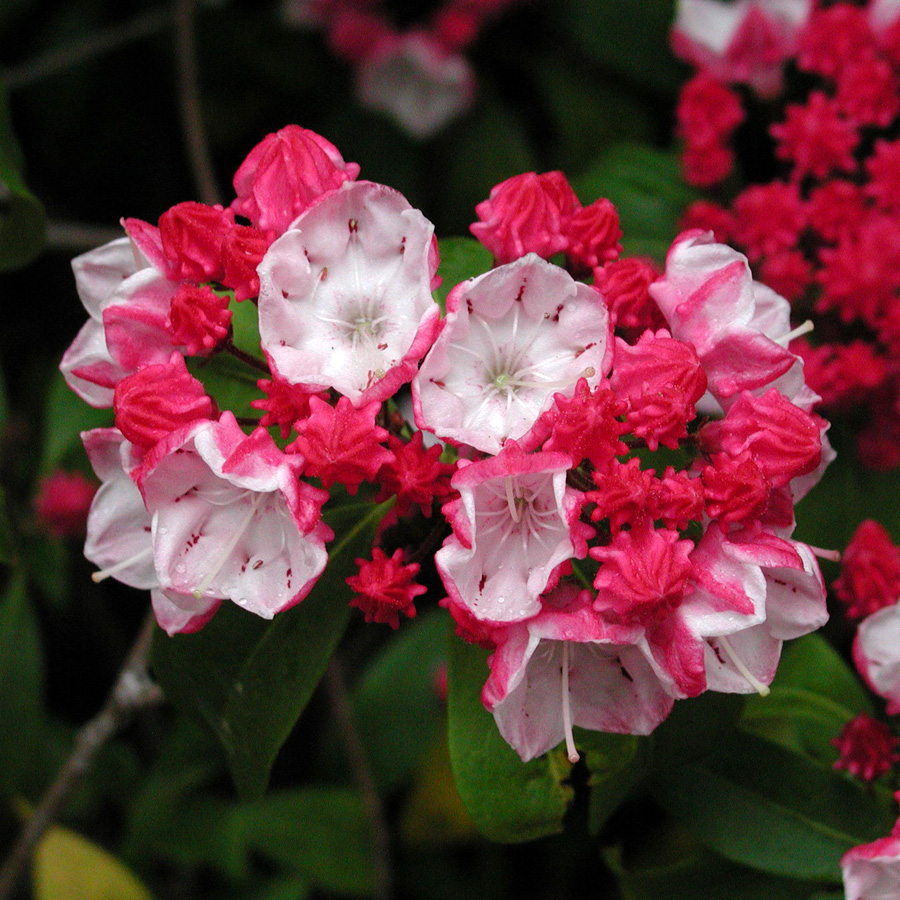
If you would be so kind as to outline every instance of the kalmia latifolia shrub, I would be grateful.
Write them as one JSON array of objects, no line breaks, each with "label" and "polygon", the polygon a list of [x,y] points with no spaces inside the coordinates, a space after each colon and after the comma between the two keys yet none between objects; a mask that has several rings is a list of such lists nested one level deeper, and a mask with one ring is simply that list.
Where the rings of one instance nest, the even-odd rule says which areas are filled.
[{"label": "kalmia latifolia shrub", "polygon": [[[618,213],[606,198],[582,205],[561,172],[521,174],[498,185],[478,208],[472,232],[495,257],[495,267],[451,287],[443,311],[432,295],[440,280],[438,246],[431,223],[395,190],[366,180],[324,137],[290,125],[256,146],[234,176],[235,199],[228,208],[181,202],[153,223],[124,219],[125,236],[74,260],[75,282],[89,317],[61,364],[70,387],[92,406],[114,408],[116,426],[87,432],[83,442],[101,484],[89,511],[85,552],[99,572],[149,592],[158,623],[170,635],[198,631],[228,602],[268,619],[303,601],[329,564],[329,549],[343,537],[328,511],[350,502],[382,506],[384,521],[372,550],[347,574],[348,602],[367,620],[396,628],[422,604],[441,602],[461,637],[491,650],[482,697],[505,740],[527,761],[564,742],[571,760],[579,758],[572,727],[646,735],[667,717],[676,700],[711,691],[765,693],[774,676],[782,642],[818,629],[826,619],[824,584],[812,549],[793,539],[794,504],[815,484],[833,455],[792,340],[789,302],[752,278],[746,257],[703,230],[686,231],[673,242],[662,273],[646,260],[622,258]],[[427,563],[444,584],[437,596],[418,580]],[[419,543],[387,541],[397,532],[424,536]]]},{"label": "kalmia latifolia shrub", "polygon": [[830,416],[856,415],[857,451],[866,466],[885,470],[900,465],[900,180],[900,4],[887,0],[854,3],[768,0],[725,4],[715,0],[680,0],[672,33],[673,49],[697,70],[681,91],[677,114],[685,179],[711,194],[688,211],[685,225],[707,228],[747,255],[758,278],[790,301],[794,323],[812,320],[816,330],[791,346],[806,362],[807,383],[822,397],[817,406]]}]

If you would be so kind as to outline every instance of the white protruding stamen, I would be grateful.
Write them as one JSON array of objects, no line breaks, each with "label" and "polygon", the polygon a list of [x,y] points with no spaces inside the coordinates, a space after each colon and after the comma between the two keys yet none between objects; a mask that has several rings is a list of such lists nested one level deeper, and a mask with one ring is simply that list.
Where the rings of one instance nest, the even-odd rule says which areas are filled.
[{"label": "white protruding stamen", "polygon": [[814,327],[812,320],[808,319],[803,323],[774,341],[783,347],[787,347],[792,340],[803,335],[813,331]]},{"label": "white protruding stamen", "polygon": [[517,502],[518,498],[514,494],[511,480],[508,476],[505,480],[506,497],[510,515],[514,523],[518,523],[521,518],[521,512]]},{"label": "white protruding stamen", "polygon": [[719,636],[718,641],[740,674],[760,696],[765,697],[769,695],[770,691],[769,687],[760,682],[750,671],[734,651],[727,639]]},{"label": "white protruding stamen", "polygon": [[577,763],[580,757],[575,745],[572,727],[571,710],[569,688],[569,641],[563,641],[562,682],[562,701],[563,723],[568,760],[572,764]]},{"label": "white protruding stamen", "polygon": [[808,545],[814,555],[819,558],[838,563],[841,561],[841,553],[837,550],[830,550]]},{"label": "white protruding stamen", "polygon": [[134,555],[111,566],[93,573],[90,578],[96,583],[99,583],[121,571],[141,561],[154,552],[152,546],[148,546]]},{"label": "white protruding stamen", "polygon": [[265,493],[257,493],[248,512],[222,551],[207,575],[203,578],[201,582],[192,592],[194,598],[198,600],[202,598],[212,581],[220,571],[225,564],[251,522]]}]

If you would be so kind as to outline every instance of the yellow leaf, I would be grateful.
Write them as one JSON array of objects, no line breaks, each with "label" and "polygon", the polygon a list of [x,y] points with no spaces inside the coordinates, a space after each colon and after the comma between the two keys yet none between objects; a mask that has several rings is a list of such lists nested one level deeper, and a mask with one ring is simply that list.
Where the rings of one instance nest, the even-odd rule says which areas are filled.
[{"label": "yellow leaf", "polygon": [[61,827],[52,827],[43,836],[35,851],[33,867],[34,900],[152,900],[152,895],[136,877],[117,859],[102,848],[71,831]]}]

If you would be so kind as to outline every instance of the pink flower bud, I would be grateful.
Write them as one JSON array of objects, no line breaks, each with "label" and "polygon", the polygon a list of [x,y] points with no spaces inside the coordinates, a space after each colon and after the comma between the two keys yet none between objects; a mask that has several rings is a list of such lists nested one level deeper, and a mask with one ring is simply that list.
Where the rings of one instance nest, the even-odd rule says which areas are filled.
[{"label": "pink flower bud", "polygon": [[545,259],[568,248],[569,240],[567,234],[570,219],[580,205],[562,172],[554,171],[538,175],[533,172],[514,176],[498,184],[491,190],[490,197],[476,206],[476,212],[480,220],[469,227],[472,234],[492,252],[498,264],[508,263],[533,251]]},{"label": "pink flower bud", "polygon": [[174,431],[199,419],[211,419],[215,417],[215,404],[205,392],[203,385],[188,373],[183,356],[174,352],[169,363],[147,366],[119,382],[114,392],[114,406],[117,426],[124,436],[135,445],[149,448]]},{"label": "pink flower bud", "polygon": [[208,281],[220,279],[223,271],[222,260],[222,241],[233,224],[233,213],[218,206],[210,206],[200,203],[189,201],[175,205],[160,217],[159,228],[163,251],[172,268],[166,275],[174,280]]},{"label": "pink flower bud", "polygon": [[325,193],[339,187],[344,181],[355,180],[359,172],[358,164],[345,162],[336,147],[318,134],[296,125],[289,125],[277,132],[269,135],[251,151],[234,176],[236,198],[231,207],[235,213],[245,216],[258,228],[283,233],[295,218]]},{"label": "pink flower bud", "polygon": [[747,450],[773,487],[784,487],[794,478],[814,471],[819,464],[822,454],[821,431],[818,419],[794,405],[774,387],[759,398],[745,391],[730,409],[724,420],[709,423],[700,432],[701,448],[708,453],[725,452],[736,458]]},{"label": "pink flower bud", "polygon": [[356,559],[359,574],[347,577],[346,581],[355,594],[349,605],[361,609],[367,622],[387,623],[394,629],[399,628],[399,616],[401,612],[410,618],[415,617],[414,599],[428,590],[414,580],[420,568],[419,563],[403,564],[403,549],[397,549],[390,558],[377,546],[373,551],[373,560]]},{"label": "pink flower bud", "polygon": [[834,769],[844,769],[852,775],[865,781],[872,781],[888,772],[900,759],[897,749],[900,739],[894,735],[886,724],[862,712],[847,723],[836,738],[832,739],[832,743],[840,753],[840,759],[834,763]]},{"label": "pink flower bud", "polygon": [[569,244],[567,255],[570,261],[577,269],[590,270],[616,259],[623,248],[620,242],[622,236],[617,209],[611,201],[605,198],[600,198],[593,203],[574,212],[569,222],[568,231]]},{"label": "pink flower bud", "polygon": [[173,344],[185,346],[189,356],[202,356],[209,355],[217,345],[228,335],[231,322],[232,314],[228,306],[228,297],[218,295],[207,285],[181,284],[172,299],[169,316]]},{"label": "pink flower bud", "polygon": [[845,605],[847,615],[853,619],[862,619],[885,607],[894,605],[900,598],[900,549],[893,542],[887,531],[875,520],[864,520],[857,529],[843,554],[840,574],[833,584],[834,593]]},{"label": "pink flower bud", "polygon": [[59,470],[41,481],[39,492],[34,502],[36,515],[41,525],[55,537],[84,536],[88,514],[97,486],[78,472],[69,473]]},{"label": "pink flower bud", "polygon": [[259,295],[259,280],[257,268],[272,242],[274,235],[252,227],[237,224],[233,226],[226,234],[221,248],[223,265],[222,284],[234,291],[235,300],[242,301]]}]

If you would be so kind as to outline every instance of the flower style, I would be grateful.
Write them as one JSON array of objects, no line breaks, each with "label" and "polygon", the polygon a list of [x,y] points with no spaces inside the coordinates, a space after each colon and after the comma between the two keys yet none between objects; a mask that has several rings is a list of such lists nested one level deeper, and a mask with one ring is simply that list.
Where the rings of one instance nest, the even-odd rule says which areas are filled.
[{"label": "flower style", "polygon": [[262,344],[276,377],[313,391],[332,387],[358,406],[388,398],[413,377],[418,362],[431,344],[439,324],[439,308],[430,294],[438,263],[431,224],[395,190],[369,182],[351,182],[322,199],[295,221],[290,229],[272,245],[260,265],[259,325]]},{"label": "flower style", "polygon": [[488,453],[498,453],[506,440],[525,440],[540,415],[551,407],[555,392],[571,396],[581,377],[594,389],[609,369],[611,358],[608,314],[596,291],[574,280],[560,268],[532,254],[454,287],[447,299],[447,314],[443,330],[430,350],[412,384],[416,424],[442,438],[469,445]]}]

